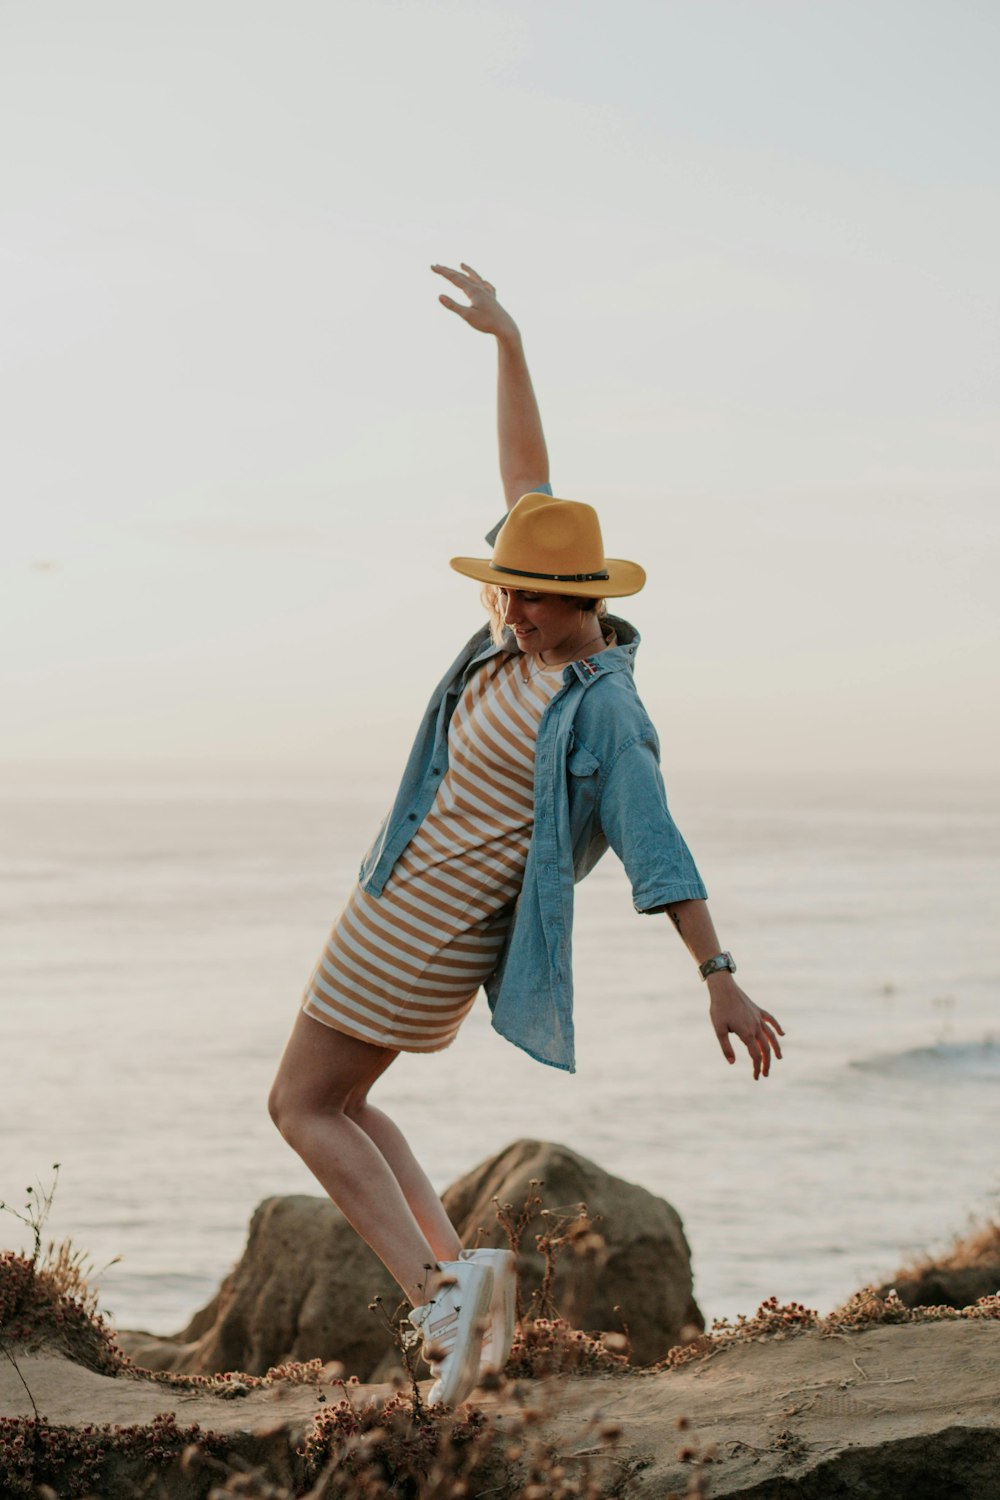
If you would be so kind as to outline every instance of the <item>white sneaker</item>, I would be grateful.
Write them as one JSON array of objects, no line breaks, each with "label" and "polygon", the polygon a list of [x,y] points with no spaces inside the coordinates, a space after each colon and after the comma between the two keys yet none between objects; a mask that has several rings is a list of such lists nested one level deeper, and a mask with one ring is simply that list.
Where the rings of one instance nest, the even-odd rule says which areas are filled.
[{"label": "white sneaker", "polygon": [[493,1275],[493,1290],[489,1313],[489,1323],[483,1339],[478,1373],[480,1378],[488,1372],[502,1372],[510,1355],[515,1330],[517,1285],[516,1258],[510,1250],[486,1248],[461,1251],[461,1260],[490,1268]]},{"label": "white sneaker", "polygon": [[494,1275],[490,1266],[458,1261],[439,1263],[447,1281],[431,1301],[411,1311],[409,1320],[422,1336],[424,1357],[428,1360],[434,1382],[428,1396],[428,1405],[457,1406],[474,1388],[477,1381],[483,1324],[489,1319]]}]

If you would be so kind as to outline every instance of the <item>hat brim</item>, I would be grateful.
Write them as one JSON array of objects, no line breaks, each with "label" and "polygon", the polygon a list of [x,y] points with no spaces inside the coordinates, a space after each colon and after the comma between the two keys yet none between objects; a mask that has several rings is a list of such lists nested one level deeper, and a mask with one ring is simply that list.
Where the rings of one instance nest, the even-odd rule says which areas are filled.
[{"label": "hat brim", "polygon": [[646,581],[645,570],[639,565],[628,560],[605,558],[608,578],[583,582],[542,578],[504,572],[492,566],[489,559],[458,557],[450,559],[450,567],[458,573],[487,584],[530,592],[547,593],[586,598],[623,597],[640,592]]}]

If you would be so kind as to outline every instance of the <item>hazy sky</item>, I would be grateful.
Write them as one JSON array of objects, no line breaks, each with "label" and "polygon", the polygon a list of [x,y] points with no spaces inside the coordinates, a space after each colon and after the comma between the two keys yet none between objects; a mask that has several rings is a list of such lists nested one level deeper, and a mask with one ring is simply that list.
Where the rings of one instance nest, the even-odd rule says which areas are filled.
[{"label": "hazy sky", "polygon": [[999,7],[991,0],[618,0],[437,0],[161,0],[0,2],[2,559],[3,757],[381,768],[400,764],[423,700],[481,617],[475,586],[448,571],[449,555],[476,553],[501,508],[493,430],[493,346],[439,307],[429,262],[467,260],[492,279],[522,327],[547,427],[555,491],[599,506],[609,552],[643,561],[651,582],[626,610],[644,635],[637,676],[673,764],[723,768],[992,769],[1000,758],[1000,705],[996,689],[998,526]]}]

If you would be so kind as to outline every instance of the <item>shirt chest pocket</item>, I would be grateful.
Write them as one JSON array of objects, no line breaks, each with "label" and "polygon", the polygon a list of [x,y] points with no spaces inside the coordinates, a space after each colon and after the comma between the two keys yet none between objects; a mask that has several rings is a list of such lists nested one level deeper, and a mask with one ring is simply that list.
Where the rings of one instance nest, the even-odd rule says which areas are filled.
[{"label": "shirt chest pocket", "polygon": [[567,757],[567,788],[574,845],[578,845],[582,837],[588,836],[597,809],[597,792],[601,763],[583,744],[576,742]]},{"label": "shirt chest pocket", "polygon": [[571,776],[578,779],[596,777],[600,769],[600,763],[583,744],[576,742],[570,752],[567,761],[567,767]]}]

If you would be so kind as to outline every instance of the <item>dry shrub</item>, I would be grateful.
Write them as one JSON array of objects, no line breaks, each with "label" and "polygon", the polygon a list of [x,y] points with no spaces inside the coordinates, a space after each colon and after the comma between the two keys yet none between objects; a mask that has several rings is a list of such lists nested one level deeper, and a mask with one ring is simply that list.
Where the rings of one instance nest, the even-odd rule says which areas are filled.
[{"label": "dry shrub", "polygon": [[261,1470],[249,1475],[245,1466],[232,1466],[200,1453],[196,1462],[217,1474],[219,1481],[211,1492],[212,1500],[238,1495],[266,1500],[365,1500],[464,1500],[487,1493],[502,1500],[597,1500],[617,1488],[631,1464],[617,1462],[615,1452],[621,1429],[596,1415],[585,1427],[573,1456],[557,1454],[537,1431],[545,1410],[528,1405],[525,1391],[512,1389],[520,1408],[514,1417],[506,1416],[502,1428],[477,1406],[456,1413],[442,1408],[426,1409],[398,1391],[387,1399],[353,1400],[345,1383],[343,1399],[317,1413],[299,1455],[306,1464],[303,1486],[294,1493],[270,1482]]},{"label": "dry shrub", "polygon": [[[158,1414],[151,1423],[124,1427],[102,1424],[68,1427],[49,1423],[43,1418],[0,1418],[0,1491],[6,1500],[18,1497],[34,1497],[46,1489],[60,1500],[74,1500],[107,1492],[110,1475],[114,1472],[116,1493],[149,1494],[150,1475],[171,1465],[193,1449],[207,1455],[224,1453],[228,1440],[222,1435],[203,1431],[197,1423],[182,1429],[171,1412]],[[123,1469],[137,1475],[134,1485],[121,1475]]]},{"label": "dry shrub", "polygon": [[883,1295],[873,1287],[866,1287],[854,1295],[839,1309],[830,1314],[822,1323],[823,1332],[852,1331],[885,1324],[915,1324],[962,1320],[1000,1320],[1000,1293],[978,1299],[975,1303],[960,1309],[949,1306],[919,1306],[909,1309],[893,1290]]},{"label": "dry shrub", "polygon": [[570,1212],[561,1214],[541,1207],[541,1180],[531,1179],[523,1205],[516,1212],[512,1204],[494,1200],[498,1219],[505,1231],[511,1251],[520,1256],[527,1226],[538,1216],[543,1227],[535,1236],[536,1247],[543,1259],[543,1278],[525,1310],[519,1284],[517,1330],[505,1373],[514,1379],[540,1378],[559,1373],[582,1375],[621,1373],[630,1368],[630,1351],[627,1331],[583,1331],[558,1312],[555,1301],[556,1266],[565,1255],[576,1260],[577,1280],[585,1283],[599,1274],[607,1259],[606,1241],[598,1231],[599,1219],[592,1219],[584,1202],[573,1206]]},{"label": "dry shrub", "polygon": [[810,1331],[826,1335],[863,1330],[874,1326],[982,1319],[1000,1320],[1000,1294],[984,1297],[962,1310],[948,1306],[907,1308],[893,1290],[883,1296],[873,1287],[866,1287],[851,1297],[843,1306],[824,1317],[798,1303],[780,1304],[774,1296],[763,1302],[752,1317],[740,1315],[734,1324],[725,1319],[714,1321],[711,1331],[684,1345],[676,1346],[653,1368],[659,1370],[677,1367],[741,1343],[783,1338]]},{"label": "dry shrub", "polygon": [[753,1342],[768,1338],[781,1338],[793,1333],[817,1328],[821,1322],[818,1313],[795,1302],[780,1304],[777,1298],[771,1297],[763,1302],[753,1316],[739,1315],[734,1324],[727,1319],[715,1319],[710,1331],[698,1336],[688,1343],[676,1346],[653,1368],[657,1370],[676,1367],[692,1360],[704,1357],[739,1342]]},{"label": "dry shrub", "polygon": [[572,1327],[564,1318],[538,1318],[528,1320],[518,1328],[505,1373],[513,1379],[541,1378],[560,1373],[580,1375],[621,1374],[629,1369],[626,1339],[620,1334],[587,1333]]},{"label": "dry shrub", "polygon": [[95,1298],[69,1295],[63,1291],[65,1262],[56,1261],[56,1269],[14,1252],[0,1252],[0,1345],[30,1346],[44,1340],[65,1352],[73,1361],[99,1373],[113,1375],[124,1367],[125,1357],[116,1345],[110,1328],[97,1310]]},{"label": "dry shrub", "polygon": [[990,1221],[976,1226],[956,1237],[946,1251],[939,1255],[922,1255],[915,1257],[900,1274],[907,1277],[918,1276],[935,1270],[948,1271],[976,1270],[1000,1265],[1000,1222]]}]

